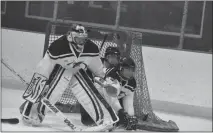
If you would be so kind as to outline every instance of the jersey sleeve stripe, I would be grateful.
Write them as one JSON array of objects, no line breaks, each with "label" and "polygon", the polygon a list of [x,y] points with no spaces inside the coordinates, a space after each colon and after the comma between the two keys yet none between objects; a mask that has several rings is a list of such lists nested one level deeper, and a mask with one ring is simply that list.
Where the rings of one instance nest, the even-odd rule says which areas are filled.
[{"label": "jersey sleeve stripe", "polygon": [[108,77],[110,77],[109,74],[113,69],[114,68],[107,68],[106,71],[104,78],[105,79]]},{"label": "jersey sleeve stripe", "polygon": [[62,58],[71,57],[75,55],[73,53],[65,54],[57,56],[52,55],[48,50],[47,52],[51,59],[56,60]]},{"label": "jersey sleeve stripe", "polygon": [[126,88],[132,91],[134,91],[134,88],[130,86],[126,85],[128,86],[123,86]]},{"label": "jersey sleeve stripe", "polygon": [[114,69],[112,68],[107,68],[106,70],[106,74],[104,75],[108,75],[109,73],[110,72]]},{"label": "jersey sleeve stripe", "polygon": [[82,53],[81,56],[82,58],[83,56],[92,57],[99,56],[99,53]]}]

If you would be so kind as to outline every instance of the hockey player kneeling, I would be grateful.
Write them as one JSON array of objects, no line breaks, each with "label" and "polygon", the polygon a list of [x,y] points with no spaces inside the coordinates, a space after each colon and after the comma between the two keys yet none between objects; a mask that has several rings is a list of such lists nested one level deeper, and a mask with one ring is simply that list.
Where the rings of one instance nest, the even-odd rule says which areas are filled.
[{"label": "hockey player kneeling", "polygon": [[[88,78],[88,71],[92,72],[92,75],[99,77],[104,78],[105,75],[103,69],[103,65],[99,56],[99,50],[96,44],[87,38],[88,34],[84,27],[80,25],[75,25],[77,26],[73,26],[69,33],[61,37],[53,42],[49,47],[43,59],[39,63],[36,69],[36,71],[27,89],[23,95],[23,98],[27,100],[21,105],[20,110],[24,122],[32,125],[36,125],[40,124],[43,120],[47,111],[46,107],[42,103],[40,100],[44,95],[54,105],[60,98],[66,88],[71,90],[73,94],[74,94],[78,101],[87,112],[94,122],[98,125],[104,122],[103,120],[104,118],[103,110],[106,109],[110,112],[113,121],[117,121],[118,118],[115,112],[110,107],[102,97],[97,93],[96,89],[91,81],[92,77]],[[50,80],[54,69],[58,65],[60,66],[57,71],[53,79]],[[105,108],[102,108],[104,104]]]},{"label": "hockey player kneeling", "polygon": [[133,60],[129,57],[125,57],[121,59],[119,67],[116,67],[108,71],[106,77],[104,78],[106,78],[110,77],[119,82],[121,86],[118,96],[117,100],[113,98],[113,102],[112,106],[114,109],[114,110],[118,112],[119,121],[117,124],[117,126],[122,126],[127,130],[136,130],[136,125],[138,121],[136,117],[135,116],[134,109],[133,105],[134,93],[136,86],[136,81],[133,76],[134,76],[135,68],[135,64]]}]

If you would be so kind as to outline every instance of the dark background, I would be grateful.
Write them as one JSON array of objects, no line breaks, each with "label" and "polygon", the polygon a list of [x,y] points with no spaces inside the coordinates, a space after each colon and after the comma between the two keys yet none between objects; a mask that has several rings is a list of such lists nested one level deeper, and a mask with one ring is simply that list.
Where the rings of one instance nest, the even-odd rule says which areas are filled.
[{"label": "dark background", "polygon": [[[122,26],[134,28],[139,28],[164,31],[180,32],[181,23],[183,10],[183,6],[184,2],[173,2],[169,1],[165,2],[131,2],[125,1],[122,5],[121,11],[120,24]],[[59,1],[59,8],[57,18],[65,19],[69,19],[77,21],[83,21],[111,25],[115,24],[117,1],[107,2],[96,2],[96,4],[100,4],[102,8],[94,7],[90,6],[88,1],[82,2],[76,2],[73,4],[67,4],[67,2]],[[49,20],[42,20],[42,18],[39,19],[26,17],[25,15],[26,1],[8,1],[6,2],[1,2],[2,18],[2,27],[28,31],[32,32],[36,32],[45,33],[47,24]],[[201,39],[185,37],[183,48],[182,50],[187,50],[197,52],[201,52],[212,53],[212,2],[208,1],[206,5],[204,24],[203,35]],[[156,47],[176,49],[179,44],[179,36],[165,35],[161,35],[149,33],[143,33],[143,44],[146,45]],[[199,34],[201,25],[200,24],[202,14],[202,6],[203,2],[199,1],[190,1],[189,6],[187,22],[186,27],[186,33],[193,34]],[[35,16],[39,16],[51,19],[53,16],[54,1],[33,1],[29,2],[29,6],[28,15]]]}]

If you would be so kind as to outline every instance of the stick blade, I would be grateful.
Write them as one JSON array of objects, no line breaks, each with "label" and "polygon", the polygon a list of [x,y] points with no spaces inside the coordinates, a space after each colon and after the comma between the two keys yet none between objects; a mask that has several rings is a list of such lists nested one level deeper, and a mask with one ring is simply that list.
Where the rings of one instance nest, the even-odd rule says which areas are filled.
[{"label": "stick blade", "polygon": [[19,123],[19,119],[17,118],[9,118],[7,119],[1,119],[2,124],[3,123],[14,124],[18,124]]}]

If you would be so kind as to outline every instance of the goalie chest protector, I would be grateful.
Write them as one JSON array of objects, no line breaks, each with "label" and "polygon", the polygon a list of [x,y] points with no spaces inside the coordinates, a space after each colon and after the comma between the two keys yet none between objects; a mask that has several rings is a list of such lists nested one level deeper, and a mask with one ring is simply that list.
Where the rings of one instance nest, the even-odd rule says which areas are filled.
[{"label": "goalie chest protector", "polygon": [[66,35],[63,35],[63,36],[56,40],[52,43],[50,45],[47,51],[47,53],[51,59],[56,61],[57,63],[63,67],[72,67],[75,63],[80,62],[85,62],[83,63],[88,64],[90,63],[92,58],[95,57],[99,56],[99,51],[98,46],[91,41],[92,40],[87,40],[85,44],[84,43],[84,48],[82,53],[78,53],[74,48],[74,47],[71,46],[73,49],[72,51],[70,47],[70,45],[72,45],[67,39]]}]

